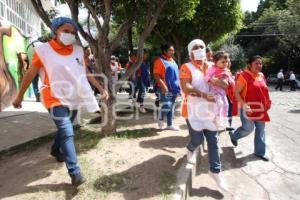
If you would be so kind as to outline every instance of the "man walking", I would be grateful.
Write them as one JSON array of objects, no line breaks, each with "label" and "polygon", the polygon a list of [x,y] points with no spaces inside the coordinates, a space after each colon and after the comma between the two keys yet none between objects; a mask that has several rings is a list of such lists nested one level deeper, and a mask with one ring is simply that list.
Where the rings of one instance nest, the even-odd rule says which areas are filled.
[{"label": "man walking", "polygon": [[291,91],[295,91],[296,89],[296,78],[294,73],[293,72],[292,70],[290,73],[290,75],[289,79],[291,88],[290,89]]},{"label": "man walking", "polygon": [[280,91],[282,91],[282,88],[284,80],[283,70],[281,68],[277,75],[277,79],[278,81],[276,87],[275,88],[276,92],[279,87]]}]

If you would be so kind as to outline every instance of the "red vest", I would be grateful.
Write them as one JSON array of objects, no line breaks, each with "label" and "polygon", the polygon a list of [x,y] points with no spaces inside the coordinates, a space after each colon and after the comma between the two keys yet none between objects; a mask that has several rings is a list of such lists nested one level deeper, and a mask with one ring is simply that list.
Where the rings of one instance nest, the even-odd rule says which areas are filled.
[{"label": "red vest", "polygon": [[255,80],[252,76],[252,75],[245,71],[244,70],[241,74],[246,81],[247,83],[247,90],[246,95],[244,100],[250,107],[253,112],[250,114],[247,113],[248,120],[249,119],[253,121],[261,121],[266,122],[270,121],[270,118],[267,112],[270,109],[271,105],[271,100],[270,100],[268,88],[266,84],[266,80],[264,78],[260,80]]}]

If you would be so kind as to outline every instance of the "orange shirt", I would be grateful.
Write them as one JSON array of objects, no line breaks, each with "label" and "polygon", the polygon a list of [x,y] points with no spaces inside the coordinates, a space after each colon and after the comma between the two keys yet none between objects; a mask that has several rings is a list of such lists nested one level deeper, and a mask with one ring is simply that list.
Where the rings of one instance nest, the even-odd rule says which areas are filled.
[{"label": "orange shirt", "polygon": [[[53,94],[51,92],[51,87],[44,87],[41,91],[41,98],[44,105],[47,109],[51,108],[52,107],[61,105],[60,100],[51,95]],[[49,42],[50,46],[59,54],[63,56],[69,55],[71,54],[73,50],[73,46],[72,45],[64,46],[60,44],[56,41],[54,39],[50,41]],[[50,86],[50,84],[47,72],[45,69],[44,65],[36,52],[35,51],[33,57],[32,62],[32,66],[37,68],[39,69],[43,69],[45,72],[45,76],[43,84],[49,86]]]},{"label": "orange shirt", "polygon": [[[187,79],[192,80],[192,74],[187,64],[188,63],[184,64],[180,67],[180,70],[179,75],[180,79]],[[188,114],[187,99],[185,94],[184,97],[182,107],[182,112],[181,110],[182,117],[187,118],[188,116]],[[193,62],[194,63],[192,64],[198,68],[202,71],[201,66],[202,65],[199,65]]]},{"label": "orange shirt", "polygon": [[[239,75],[236,81],[236,88],[242,88],[242,91],[240,93],[241,96],[244,100],[247,92],[247,82],[243,76]],[[244,70],[252,76],[254,80],[260,80],[264,78],[264,75],[261,73],[255,74],[249,70],[247,69],[248,70]]]},{"label": "orange shirt", "polygon": [[[153,73],[154,75],[158,75],[163,81],[165,83],[166,83],[165,80],[165,67],[163,62],[162,62],[160,57],[159,57],[154,61],[153,68]],[[172,61],[173,59],[174,58],[164,55],[162,55],[163,58],[169,61]],[[160,88],[160,85],[156,85],[159,86]]]}]

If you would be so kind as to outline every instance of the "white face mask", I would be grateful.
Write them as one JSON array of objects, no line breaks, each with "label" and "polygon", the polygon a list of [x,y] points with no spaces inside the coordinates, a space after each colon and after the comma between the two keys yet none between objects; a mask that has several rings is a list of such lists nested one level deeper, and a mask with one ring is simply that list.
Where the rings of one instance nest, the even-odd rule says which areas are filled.
[{"label": "white face mask", "polygon": [[70,33],[61,33],[60,36],[60,38],[59,38],[62,43],[67,46],[68,45],[74,44],[76,41],[75,35],[74,35]]},{"label": "white face mask", "polygon": [[200,48],[196,50],[193,50],[192,52],[194,56],[194,60],[204,60],[206,57],[206,52],[205,48],[202,49]]}]

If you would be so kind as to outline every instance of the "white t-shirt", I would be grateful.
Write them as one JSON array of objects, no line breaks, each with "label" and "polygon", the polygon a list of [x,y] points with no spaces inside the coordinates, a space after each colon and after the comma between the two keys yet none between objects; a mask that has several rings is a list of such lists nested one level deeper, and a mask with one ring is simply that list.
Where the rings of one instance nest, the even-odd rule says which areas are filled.
[{"label": "white t-shirt", "polygon": [[284,79],[284,76],[282,72],[280,72],[277,74],[277,78],[280,79]]},{"label": "white t-shirt", "polygon": [[296,80],[295,74],[291,73],[293,74],[291,74],[289,80],[290,78],[290,81]]}]

